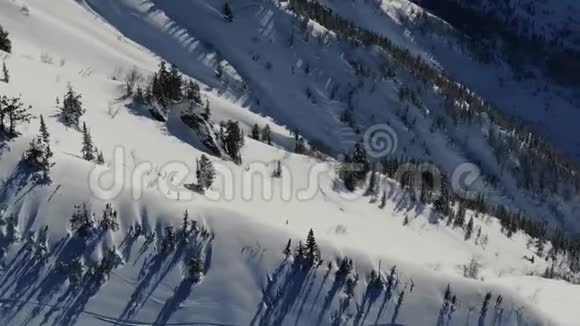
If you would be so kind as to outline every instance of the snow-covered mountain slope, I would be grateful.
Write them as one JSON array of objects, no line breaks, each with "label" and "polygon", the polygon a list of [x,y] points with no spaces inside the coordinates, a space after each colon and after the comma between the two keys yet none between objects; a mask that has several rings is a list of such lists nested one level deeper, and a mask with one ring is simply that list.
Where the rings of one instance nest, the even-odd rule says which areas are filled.
[{"label": "snow-covered mountain slope", "polygon": [[[503,53],[507,40],[499,40],[494,32],[490,35],[469,37],[443,20],[422,9],[419,4],[427,8],[440,6],[441,1],[419,1],[397,0],[376,2],[372,1],[329,1],[319,1],[356,24],[386,36],[406,48],[413,49],[416,54],[428,59],[444,69],[451,76],[474,90],[499,109],[530,126],[562,151],[576,159],[580,158],[580,135],[576,127],[579,116],[580,96],[577,85],[563,86],[547,77],[547,73],[526,61],[535,61],[529,58],[539,56],[541,61],[547,60],[560,74],[571,78],[578,75],[573,53],[568,56],[555,54],[547,55],[538,50],[530,49],[523,53],[510,54],[519,59],[508,60]],[[530,29],[537,28],[539,35],[549,40],[564,30],[571,30],[564,44],[577,46],[578,42],[573,40],[578,37],[578,3],[574,1],[539,1],[501,1],[467,2],[450,0],[467,6],[496,8],[510,3],[528,24],[521,24]],[[534,2],[537,8],[535,16],[525,15],[528,2]],[[465,15],[457,14],[458,22],[470,26],[481,26],[468,20]],[[508,12],[497,9],[493,12],[499,14]],[[549,45],[562,51],[567,48]],[[546,16],[543,20],[536,16]],[[506,17],[502,17],[508,21],[513,21]]]},{"label": "snow-covered mountain slope", "polygon": [[[336,163],[290,152],[294,144],[290,129],[298,129],[309,140],[319,139],[335,150],[349,150],[356,139],[338,118],[348,106],[348,94],[359,81],[348,61],[355,58],[376,66],[380,56],[372,51],[307,41],[297,28],[293,51],[287,51],[288,37],[295,27],[288,11],[269,2],[241,1],[233,5],[237,24],[225,28],[218,1],[167,2],[129,1],[40,1],[0,1],[0,23],[11,32],[13,52],[1,54],[10,72],[10,83],[0,82],[0,95],[20,96],[36,118],[42,113],[50,134],[50,143],[54,156],[50,182],[41,182],[22,164],[22,156],[39,130],[39,119],[17,126],[18,137],[0,140],[0,202],[3,222],[15,215],[21,240],[9,239],[9,226],[1,226],[0,319],[4,325],[248,325],[366,325],[370,324],[439,325],[455,323],[493,325],[575,325],[574,303],[580,298],[575,285],[538,277],[551,265],[536,255],[535,240],[520,232],[506,238],[496,218],[467,211],[481,234],[466,240],[465,231],[442,223],[432,207],[412,200],[396,181],[380,177],[378,193],[386,193],[384,206],[376,197],[363,195],[363,189],[348,194],[336,177]],[[156,70],[160,58],[176,63],[183,72],[204,83],[203,100],[210,101],[212,121],[237,120],[248,135],[252,124],[272,126],[273,147],[246,137],[241,165],[212,155],[218,179],[204,195],[189,189],[195,180],[195,161],[206,151],[199,138],[182,120],[176,104],[164,122],[154,120],[148,110],[125,96],[119,70],[125,72],[134,67],[146,75]],[[363,80],[356,90],[356,117],[362,127],[372,121],[392,121],[401,150],[417,156],[427,148],[436,160],[449,168],[463,161],[462,152],[445,141],[472,135],[468,130],[457,130],[458,135],[426,132],[429,119],[410,109],[419,127],[408,130],[399,117],[398,83],[393,80]],[[62,98],[69,84],[82,95],[85,121],[96,145],[104,154],[105,164],[99,165],[81,158],[82,133],[59,122],[55,98]],[[80,238],[71,230],[70,217],[83,201],[98,218],[108,202],[118,211],[119,230],[95,231],[89,238]],[[310,268],[281,253],[290,237],[293,249],[313,228],[324,263]],[[203,258],[203,278],[195,283],[187,278],[188,261],[197,255]],[[199,225],[184,237],[180,231],[185,210]],[[181,239],[173,249],[162,248],[171,224]],[[75,256],[89,268],[76,284],[72,270]],[[355,262],[349,276],[337,274],[341,259],[347,255]],[[284,166],[281,178],[270,178],[279,160]],[[425,96],[427,110],[439,111],[436,100]],[[378,271],[383,287],[370,282],[371,270]],[[493,295],[487,310],[482,311],[482,302],[489,291]],[[47,225],[47,255],[39,254],[45,242],[42,230]],[[554,291],[568,300],[554,304]],[[226,77],[216,78],[218,60]],[[446,301],[443,294],[449,284],[452,294]],[[137,225],[143,226],[143,235],[136,234]],[[335,100],[329,95],[336,85]],[[561,223],[573,227],[571,219]],[[482,136],[473,135],[476,145]],[[529,203],[522,194],[522,206]],[[123,185],[116,194],[114,185]]]},{"label": "snow-covered mountain slope", "polygon": [[[481,165],[486,178],[502,180],[499,185],[479,184],[493,205],[508,203],[532,218],[560,228],[580,228],[577,218],[579,202],[577,194],[563,199],[534,191],[529,194],[513,183],[522,184],[523,175],[516,175],[514,180],[503,176],[506,165],[519,174],[526,162],[513,163],[507,157],[524,153],[506,154],[496,148],[482,149],[489,140],[487,131],[481,131],[480,122],[470,123],[440,134],[431,132],[438,119],[448,120],[444,124],[456,124],[457,119],[448,117],[448,108],[441,95],[398,67],[398,63],[386,58],[380,50],[366,51],[335,40],[332,32],[313,22],[309,26],[301,26],[285,6],[270,1],[254,2],[238,2],[232,6],[236,16],[232,24],[223,23],[220,1],[169,3],[162,1],[125,1],[85,1],[85,6],[119,29],[123,33],[178,66],[181,70],[218,89],[227,97],[257,113],[268,116],[292,130],[299,130],[304,137],[337,151],[349,151],[353,144],[362,138],[362,131],[377,123],[389,123],[394,129],[398,138],[397,156],[408,156],[435,162],[448,176],[466,161]],[[364,2],[359,6],[329,2],[333,9],[371,30],[386,31],[394,41],[426,58],[434,58],[420,43],[416,43],[399,21],[390,22]],[[450,67],[451,75],[456,70],[478,76],[485,85],[488,76],[497,77],[464,56],[455,54],[446,58],[445,68]],[[563,130],[576,131],[574,120],[575,112],[567,111],[552,120],[534,110],[542,120],[554,127],[546,133],[551,137],[559,137]],[[532,168],[539,173],[536,179],[549,179],[559,183],[571,182],[570,187],[577,189],[580,182],[577,174],[560,179],[561,173],[556,173],[551,165],[552,157],[542,159],[529,159],[535,163],[544,162],[550,166]],[[419,91],[420,106],[411,105],[408,112],[400,99],[401,87]],[[530,99],[525,95],[517,99],[516,91],[510,89],[509,98],[521,105]],[[346,111],[352,111],[354,123],[345,125],[341,119]],[[228,71],[221,81],[217,80],[215,72],[220,69]],[[561,138],[567,146],[577,138],[569,135]],[[404,13],[414,10],[409,5],[400,7]],[[397,76],[389,78],[391,71]]]}]

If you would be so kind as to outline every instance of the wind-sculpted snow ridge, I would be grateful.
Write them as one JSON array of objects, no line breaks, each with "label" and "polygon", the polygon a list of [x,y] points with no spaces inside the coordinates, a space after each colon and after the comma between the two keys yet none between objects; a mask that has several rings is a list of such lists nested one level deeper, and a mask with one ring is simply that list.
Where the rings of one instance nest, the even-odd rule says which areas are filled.
[{"label": "wind-sculpted snow ridge", "polygon": [[[465,207],[443,216],[433,203],[425,203],[398,176],[390,176],[390,165],[364,176],[352,193],[340,175],[344,166],[332,158],[360,143],[371,157],[406,155],[436,161],[446,170],[472,173],[464,154],[478,150],[490,154],[479,129],[472,132],[467,124],[451,132],[428,132],[434,114],[444,114],[436,91],[425,89],[424,96],[413,98],[408,91],[420,84],[375,46],[362,48],[337,41],[335,33],[312,21],[301,24],[287,5],[268,1],[232,1],[233,23],[225,21],[222,1],[52,1],[0,1],[0,24],[10,32],[12,53],[0,52],[10,74],[9,82],[0,81],[0,96],[20,99],[32,120],[17,123],[14,133],[0,132],[0,325],[423,325],[574,325],[578,293],[570,282],[540,277],[570,273],[563,253],[550,260],[552,244],[501,224],[497,217]],[[160,97],[151,100],[165,76],[158,65],[162,59],[182,80],[192,99]],[[76,103],[82,107],[78,127],[74,122]],[[209,164],[215,169],[213,183],[208,181]],[[39,157],[38,152],[45,154],[47,143],[53,156]],[[481,188],[462,188],[466,196]],[[556,305],[555,293],[568,299]],[[453,178],[453,190],[464,185]],[[45,177],[37,165],[48,169]]]}]

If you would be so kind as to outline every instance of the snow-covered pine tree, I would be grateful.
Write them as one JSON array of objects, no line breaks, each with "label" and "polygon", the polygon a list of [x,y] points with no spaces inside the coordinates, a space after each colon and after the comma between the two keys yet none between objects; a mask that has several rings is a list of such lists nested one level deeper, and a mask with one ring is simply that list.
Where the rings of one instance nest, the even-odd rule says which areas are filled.
[{"label": "snow-covered pine tree", "polygon": [[231,8],[228,2],[226,2],[223,7],[222,10],[223,16],[225,21],[229,23],[231,23],[233,20],[233,13]]},{"label": "snow-covered pine tree", "polygon": [[306,262],[312,266],[317,264],[320,259],[320,252],[317,244],[315,238],[314,234],[313,229],[310,229],[307,236],[306,245]]},{"label": "snow-covered pine tree", "polygon": [[95,158],[95,148],[89,131],[86,125],[87,124],[83,122],[82,132],[83,138],[83,142],[82,140],[83,145],[81,150],[82,156],[82,158],[88,161],[93,161]]},{"label": "snow-covered pine tree", "polygon": [[95,224],[94,220],[94,216],[87,207],[86,203],[83,202],[81,205],[75,205],[75,211],[70,219],[71,229],[77,236],[81,237],[85,237],[91,234],[94,228]]},{"label": "snow-covered pine tree", "polygon": [[353,263],[351,259],[345,256],[341,261],[337,271],[336,274],[338,276],[347,276],[351,272],[353,267]]},{"label": "snow-covered pine tree", "polygon": [[470,239],[473,234],[474,222],[474,220],[472,216],[466,226],[465,231],[465,240],[466,240]]},{"label": "snow-covered pine tree", "polygon": [[[1,109],[0,118],[3,121],[6,116],[9,124],[7,132],[11,136],[15,136],[17,135],[15,130],[17,125],[30,122],[32,116],[29,112],[31,106],[26,107],[21,101],[21,99],[17,97],[13,98],[10,98],[3,96],[0,105]],[[4,123],[2,123],[2,126],[5,131]]]},{"label": "snow-covered pine tree", "polygon": [[352,191],[356,190],[357,181],[355,175],[356,170],[349,155],[345,155],[344,159],[340,164],[338,168],[337,174],[340,179],[344,184],[347,190]]},{"label": "snow-covered pine tree", "polygon": [[7,217],[6,222],[6,235],[7,239],[11,242],[15,242],[20,240],[20,234],[18,228],[18,218],[14,215],[12,214]]},{"label": "snow-covered pine tree", "polygon": [[283,251],[283,253],[287,259],[291,254],[292,253],[291,246],[291,239],[289,239]]},{"label": "snow-covered pine tree", "polygon": [[282,170],[281,163],[280,161],[277,161],[277,164],[275,169],[272,174],[272,177],[276,178],[280,178],[282,174]]},{"label": "snow-covered pine tree", "polygon": [[198,178],[198,185],[203,189],[208,189],[212,184],[215,177],[215,170],[211,161],[206,155],[202,154],[202,155],[198,162],[198,168],[197,166],[198,171],[196,174]]},{"label": "snow-covered pine tree", "polygon": [[175,249],[176,245],[176,235],[173,226],[166,226],[165,230],[165,234],[162,241],[162,251],[165,252],[172,251]]},{"label": "snow-covered pine tree", "polygon": [[105,163],[104,156],[102,151],[98,151],[98,153],[96,159],[96,163],[102,165],[106,164]]},{"label": "snow-covered pine tree", "polygon": [[100,226],[103,230],[107,231],[108,230],[116,231],[119,229],[119,225],[117,215],[117,211],[113,209],[110,203],[107,203],[103,212],[103,213],[102,217],[100,221]]},{"label": "snow-covered pine tree", "polygon": [[223,141],[226,152],[230,157],[236,164],[240,164],[242,159],[241,158],[240,151],[243,145],[243,135],[237,121],[228,120],[225,124],[224,136]]},{"label": "snow-covered pine tree", "polygon": [[300,136],[298,136],[298,137],[295,144],[295,153],[300,154],[306,154],[306,144],[304,138],[303,138]]},{"label": "snow-covered pine tree", "polygon": [[255,140],[260,140],[260,131],[259,127],[257,123],[255,123],[252,128],[251,132],[250,137]]},{"label": "snow-covered pine tree", "polygon": [[40,126],[39,135],[32,140],[26,152],[24,153],[23,158],[34,170],[42,171],[44,179],[47,179],[50,169],[55,164],[49,160],[52,158],[53,154],[50,148],[50,135],[45,124],[43,116],[40,114]]},{"label": "snow-covered pine tree", "polygon": [[3,81],[7,83],[9,83],[10,77],[8,69],[5,62],[4,61],[2,66],[3,72]]},{"label": "snow-covered pine tree", "polygon": [[183,241],[187,241],[189,233],[190,233],[190,228],[189,214],[187,208],[184,212],[182,223],[181,233],[181,237]]},{"label": "snow-covered pine tree", "polygon": [[85,110],[82,106],[81,98],[82,96],[74,91],[71,85],[69,85],[66,93],[63,100],[63,104],[61,108],[60,117],[61,121],[67,125],[79,128],[80,118],[85,112]]},{"label": "snow-covered pine tree", "polygon": [[304,260],[306,256],[305,255],[305,248],[302,241],[299,241],[299,243],[297,247],[296,248],[294,256],[294,261],[298,263],[302,263]]},{"label": "snow-covered pine tree", "polygon": [[207,121],[211,115],[211,112],[210,103],[208,99],[206,99],[206,105],[204,109],[204,117]]},{"label": "snow-covered pine tree", "polygon": [[460,203],[459,207],[454,219],[454,226],[463,228],[465,224],[466,212],[465,207],[463,203]]},{"label": "snow-covered pine tree", "polygon": [[370,169],[370,164],[367,157],[367,153],[365,148],[361,143],[357,143],[354,147],[352,155],[352,162],[354,165],[353,173],[357,181],[361,181],[365,179]]},{"label": "snow-covered pine tree", "polygon": [[268,123],[262,130],[261,133],[261,140],[265,143],[269,145],[273,144],[272,143],[271,129]]},{"label": "snow-covered pine tree", "polygon": [[0,50],[3,51],[10,53],[12,48],[11,41],[9,38],[9,34],[0,24]]},{"label": "snow-covered pine tree", "polygon": [[194,282],[199,282],[203,276],[204,268],[203,260],[202,259],[201,255],[198,250],[188,262],[186,267],[187,273],[187,277]]},{"label": "snow-covered pine tree", "polygon": [[185,84],[184,96],[186,99],[195,101],[197,104],[201,105],[202,103],[200,88],[200,86],[195,82],[191,80],[190,80]]}]

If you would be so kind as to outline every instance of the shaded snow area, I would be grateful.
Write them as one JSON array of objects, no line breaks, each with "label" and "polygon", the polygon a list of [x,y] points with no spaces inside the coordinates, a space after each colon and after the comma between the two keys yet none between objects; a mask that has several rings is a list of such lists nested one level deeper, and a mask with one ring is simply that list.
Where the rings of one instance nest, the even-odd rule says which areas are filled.
[{"label": "shaded snow area", "polygon": [[[221,0],[168,1],[164,0],[0,0],[0,23],[10,34],[13,52],[0,54],[10,73],[10,82],[0,82],[0,96],[19,97],[33,116],[30,122],[17,125],[15,138],[0,133],[0,324],[7,325],[486,325],[580,325],[576,311],[580,298],[579,285],[540,277],[552,264],[537,255],[536,240],[520,231],[507,238],[497,218],[467,210],[465,219],[473,221],[473,236],[439,218],[432,205],[413,200],[398,182],[377,173],[377,195],[365,193],[366,183],[350,194],[337,177],[337,155],[350,149],[362,136],[339,119],[350,104],[360,108],[355,114],[363,127],[390,120],[398,151],[420,157],[429,150],[431,159],[450,171],[467,160],[469,153],[481,149],[482,162],[490,150],[480,130],[457,130],[457,134],[427,133],[429,115],[419,115],[418,110],[443,112],[433,94],[425,94],[423,107],[410,109],[418,124],[411,131],[400,120],[399,80],[359,78],[349,63],[353,57],[379,69],[384,63],[378,49],[325,44],[324,36],[333,34],[313,22],[308,33],[301,32],[285,2],[233,0],[234,23],[224,23]],[[143,76],[141,84],[146,85],[162,60],[176,64],[186,80],[196,81],[201,87],[201,103],[170,103],[168,112],[156,116],[154,106],[136,103],[125,91],[125,75],[132,70]],[[538,212],[538,218],[559,217],[555,224],[579,231],[577,202],[544,201],[517,190],[508,176],[500,189],[491,193],[491,200]],[[40,129],[40,114],[50,134],[51,163],[49,179],[43,179],[25,164],[23,156]],[[343,7],[368,28],[385,28],[417,54],[427,56],[422,47],[410,41],[398,20],[376,20],[373,14]],[[219,139],[223,131],[220,121],[237,120],[244,136],[239,165]],[[59,109],[69,86],[79,95],[84,110],[79,128],[64,124]],[[200,191],[195,171],[203,154],[215,166],[216,179],[208,189]],[[299,132],[308,142],[324,144],[330,157],[295,154],[295,134]],[[82,158],[83,122],[104,160],[99,164]],[[271,144],[250,138],[253,124],[271,127]],[[70,221],[80,216],[95,223],[85,229]],[[490,170],[500,168],[490,161]],[[208,102],[210,117],[204,111]]]}]

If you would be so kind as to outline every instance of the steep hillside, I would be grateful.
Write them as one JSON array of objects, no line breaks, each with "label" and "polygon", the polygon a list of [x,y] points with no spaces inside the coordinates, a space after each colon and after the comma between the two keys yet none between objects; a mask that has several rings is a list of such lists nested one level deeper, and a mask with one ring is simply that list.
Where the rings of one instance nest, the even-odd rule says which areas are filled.
[{"label": "steep hillside", "polygon": [[[574,303],[580,298],[575,284],[546,277],[577,280],[574,251],[555,251],[556,244],[523,232],[536,227],[507,222],[460,193],[443,214],[434,195],[418,194],[399,174],[390,172],[391,164],[403,158],[434,162],[444,175],[454,176],[451,192],[485,191],[489,205],[533,213],[532,219],[578,231],[578,193],[565,198],[560,192],[548,199],[518,183],[518,170],[496,158],[488,137],[494,127],[500,135],[511,133],[492,116],[486,120],[457,113],[446,107],[439,90],[428,86],[377,44],[359,45],[318,21],[299,19],[287,4],[267,1],[232,1],[233,22],[228,22],[221,1],[31,1],[0,1],[0,24],[10,32],[12,53],[0,52],[11,78],[0,83],[0,97],[20,99],[32,118],[16,124],[13,134],[7,129],[11,118],[3,116],[0,143],[0,319],[4,325],[364,325],[372,324],[575,325]],[[382,167],[362,176],[351,192],[340,157],[362,141],[371,159]],[[164,73],[184,80],[175,99],[156,95]],[[84,111],[77,127],[62,110],[78,99]],[[35,167],[45,159],[29,160],[33,149],[43,152],[50,146],[46,177]],[[215,168],[215,180],[206,186],[196,168],[209,163]],[[473,184],[462,179],[464,173],[492,175]],[[379,139],[367,131],[378,125],[391,139]],[[558,162],[556,171],[566,178],[571,170]],[[575,185],[556,180],[562,194]],[[240,140],[230,143],[231,132],[238,127]],[[162,69],[162,59],[180,68]],[[481,165],[475,170],[464,164],[475,160]],[[514,162],[522,164],[521,152],[513,153]],[[252,129],[256,124],[261,130],[257,138]],[[554,293],[567,299],[556,303]],[[407,37],[393,30],[404,43]],[[50,135],[41,135],[43,124]],[[264,137],[266,124],[271,136]],[[99,150],[87,150],[88,143]]]}]

